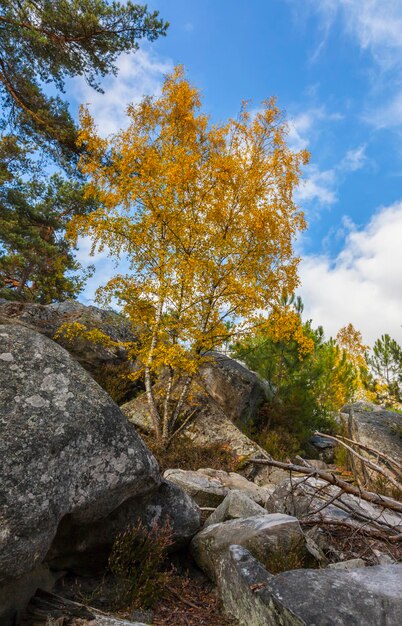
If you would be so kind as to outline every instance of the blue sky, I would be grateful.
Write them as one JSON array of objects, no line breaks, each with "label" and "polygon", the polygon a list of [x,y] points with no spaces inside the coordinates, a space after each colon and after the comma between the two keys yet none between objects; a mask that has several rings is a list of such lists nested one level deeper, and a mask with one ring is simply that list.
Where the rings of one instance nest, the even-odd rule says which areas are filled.
[{"label": "blue sky", "polygon": [[[114,132],[123,122],[126,103],[138,100],[144,93],[157,94],[165,73],[178,63],[185,65],[189,79],[201,90],[205,110],[215,122],[237,114],[241,100],[251,100],[256,108],[264,98],[275,95],[289,122],[289,144],[296,149],[307,147],[311,153],[311,161],[305,172],[304,181],[296,193],[297,201],[306,213],[309,229],[297,243],[297,251],[302,256],[300,293],[304,299],[306,316],[312,317],[315,324],[323,324],[328,336],[350,321],[363,332],[363,339],[369,344],[386,331],[402,343],[402,147],[402,0],[215,0],[153,0],[147,4],[171,24],[167,37],[142,47],[136,54],[119,58],[119,76],[104,80],[105,95],[96,94],[81,80],[74,80],[69,87],[73,109],[80,102],[88,102],[103,133]],[[88,286],[82,299],[91,300],[95,286],[106,279],[113,271],[108,258],[100,257],[96,259],[99,270]],[[88,245],[84,241],[78,255],[87,263]]]}]

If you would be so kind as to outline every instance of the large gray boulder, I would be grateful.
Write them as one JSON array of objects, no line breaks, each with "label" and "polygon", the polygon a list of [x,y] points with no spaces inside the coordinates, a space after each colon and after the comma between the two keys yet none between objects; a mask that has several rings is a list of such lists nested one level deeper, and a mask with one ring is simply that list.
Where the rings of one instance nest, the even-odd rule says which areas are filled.
[{"label": "large gray boulder", "polygon": [[147,494],[159,488],[160,480],[157,462],[147,449],[135,430],[112,400],[65,350],[44,336],[23,326],[3,325],[0,329],[0,531],[0,581],[5,582],[27,573],[44,560],[62,520],[85,524],[104,518],[128,499]]},{"label": "large gray boulder", "polygon": [[221,565],[219,580],[220,593],[226,614],[235,618],[240,626],[341,626],[399,626],[402,622],[402,564],[370,567],[347,570],[321,569],[322,570],[300,569],[284,572],[273,576],[245,549],[237,545],[231,545]]},{"label": "large gray boulder", "polygon": [[301,565],[303,558],[307,555],[304,536],[297,519],[288,515],[274,514],[275,515],[256,516],[247,518],[230,520],[225,522],[208,526],[198,533],[193,539],[191,545],[191,551],[199,567],[213,580],[218,580],[222,562],[225,557],[230,545],[237,544],[246,548],[257,558],[265,563],[271,563],[272,567],[286,570],[290,558]]},{"label": "large gray boulder", "polygon": [[[127,375],[136,370],[136,364],[128,359],[124,343],[137,341],[135,330],[129,320],[110,310],[103,310],[94,306],[86,306],[79,302],[74,300],[46,305],[24,302],[11,301],[0,299],[0,324],[16,324],[33,329],[42,334],[54,340],[68,350],[73,357],[120,403],[125,401],[138,394],[142,387],[141,383],[129,381]],[[68,339],[64,333],[56,334],[62,326],[79,323],[84,330],[101,332],[107,341],[92,341],[83,335]]]},{"label": "large gray boulder", "polygon": [[370,403],[361,401],[352,404],[346,405],[342,408],[342,413],[351,413],[353,436],[362,444],[375,449],[393,458],[400,462],[402,458],[402,414],[387,410],[380,406]]},{"label": "large gray boulder", "polygon": [[205,390],[229,419],[242,425],[248,425],[253,422],[262,403],[272,396],[272,390],[269,384],[241,363],[219,352],[209,352],[207,361],[203,365],[199,374],[199,381]]}]

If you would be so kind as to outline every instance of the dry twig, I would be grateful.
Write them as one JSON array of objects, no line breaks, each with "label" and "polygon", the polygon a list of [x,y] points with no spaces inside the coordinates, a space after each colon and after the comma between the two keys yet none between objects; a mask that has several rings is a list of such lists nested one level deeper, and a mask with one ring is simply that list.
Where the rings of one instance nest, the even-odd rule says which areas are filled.
[{"label": "dry twig", "polygon": [[400,483],[386,470],[370,460],[370,459],[361,455],[357,452],[350,446],[339,438],[331,435],[323,434],[317,431],[316,430],[315,435],[325,437],[336,442],[348,450],[351,454],[355,456],[361,461],[368,467],[373,470],[382,475],[392,484],[400,491],[402,492],[402,484]]},{"label": "dry twig", "polygon": [[320,478],[328,483],[343,489],[344,492],[351,494],[366,501],[380,506],[387,509],[395,511],[402,514],[402,503],[388,497],[372,492],[367,491],[349,484],[332,473],[314,468],[310,468],[295,464],[265,459],[250,459],[249,462],[277,467],[292,472],[296,472],[309,475],[313,477]]}]

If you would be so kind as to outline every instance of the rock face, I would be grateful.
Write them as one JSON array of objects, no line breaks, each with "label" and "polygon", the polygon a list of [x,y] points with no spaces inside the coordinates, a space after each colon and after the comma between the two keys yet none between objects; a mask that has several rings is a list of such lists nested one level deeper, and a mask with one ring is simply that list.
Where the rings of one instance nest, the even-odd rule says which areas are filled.
[{"label": "rock face", "polygon": [[364,402],[357,402],[353,404],[345,405],[342,409],[342,413],[352,413],[354,435],[360,443],[369,447],[376,449],[398,461],[402,459],[402,441],[401,437],[402,429],[402,415],[398,413],[385,409],[375,404]]},{"label": "rock face", "polygon": [[[89,330],[97,329],[113,341],[120,342],[135,341],[136,337],[131,324],[125,319],[112,311],[103,310],[93,306],[86,306],[73,300],[48,305],[20,302],[11,302],[7,300],[0,299],[0,323],[7,323],[16,324],[33,329],[42,334],[53,339],[57,331],[63,324],[79,322]],[[102,386],[106,387],[111,377],[116,378],[121,371],[127,373],[135,368],[135,364],[128,363],[125,349],[116,345],[104,345],[90,341],[83,337],[67,341],[62,335],[55,340],[70,352],[70,353]],[[125,387],[121,394],[123,401],[136,394],[141,387],[138,383],[125,383]]]},{"label": "rock face", "polygon": [[335,455],[335,451],[337,447],[337,443],[330,439],[326,437],[317,435],[313,435],[309,440],[310,445],[315,449],[319,456],[321,461],[326,464],[330,464],[334,462]]},{"label": "rock face", "polygon": [[246,425],[252,422],[261,404],[272,395],[272,390],[269,384],[241,363],[223,354],[216,352],[210,352],[210,359],[202,366],[199,376],[201,385],[222,411],[231,421]]},{"label": "rock face", "polygon": [[[196,416],[179,436],[184,445],[189,441],[196,446],[205,447],[212,445],[221,445],[229,450],[242,461],[251,457],[262,458],[266,455],[260,446],[247,437],[222,411],[210,396],[206,395],[200,399],[200,405]],[[152,425],[149,414],[146,396],[142,394],[133,400],[122,405],[121,409],[132,423],[141,431],[147,433],[152,431]],[[243,470],[244,474],[258,484],[263,485],[270,482],[276,482],[274,474],[281,474],[281,470],[261,465],[249,466]],[[283,480],[282,474],[279,480]]]},{"label": "rock face", "polygon": [[213,580],[219,580],[221,567],[230,545],[237,544],[246,548],[257,558],[265,562],[274,562],[279,565],[278,561],[283,560],[284,569],[286,569],[286,555],[290,554],[302,557],[305,553],[305,545],[304,536],[297,519],[288,515],[276,514],[272,515],[258,516],[240,519],[235,519],[206,527],[193,538],[191,545],[191,551],[197,563],[206,574]]},{"label": "rock face", "polygon": [[262,504],[266,502],[271,495],[272,491],[265,488],[259,487],[242,476],[234,472],[228,473],[221,470],[207,469],[202,469],[195,471],[176,469],[165,470],[164,477],[179,486],[197,502],[201,506],[211,507],[218,506],[232,489],[243,491],[250,498],[256,502]]},{"label": "rock face", "polygon": [[1,526],[0,541],[0,582],[24,574],[43,561],[52,543],[61,520],[67,517],[77,523],[89,523],[106,516],[126,500],[155,490],[160,483],[158,466],[130,423],[111,399],[64,349],[42,335],[22,326],[2,325],[0,329],[0,507]]},{"label": "rock face", "polygon": [[[184,432],[184,436],[198,446],[205,446],[213,444],[225,446],[240,459],[244,459],[252,457],[263,458],[265,454],[261,447],[245,435],[241,431],[233,422],[230,418],[225,415],[211,397],[205,396],[195,419],[191,421],[189,425]],[[255,475],[258,474],[265,477],[267,473],[265,468],[260,467],[250,468],[250,472],[255,470]],[[269,482],[263,478],[261,482]]]},{"label": "rock face", "polygon": [[350,570],[323,569],[319,570],[296,570],[284,572],[273,576],[245,549],[237,545],[232,545],[229,549],[227,556],[222,563],[220,575],[220,593],[226,612],[238,620],[240,626],[260,626],[264,623],[268,626],[373,626],[379,624],[386,626],[399,626],[402,622],[402,564],[370,567]]}]

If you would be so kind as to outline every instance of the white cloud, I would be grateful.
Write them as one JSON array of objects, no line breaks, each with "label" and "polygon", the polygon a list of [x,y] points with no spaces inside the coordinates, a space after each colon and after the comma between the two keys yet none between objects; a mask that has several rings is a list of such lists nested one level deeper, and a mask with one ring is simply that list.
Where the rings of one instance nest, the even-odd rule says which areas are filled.
[{"label": "white cloud", "polygon": [[[373,64],[370,74],[372,91],[372,103],[366,103],[366,109],[362,115],[363,119],[377,128],[393,127],[402,125],[402,91],[401,87],[402,55],[402,0],[306,0],[302,3],[297,0],[289,0],[299,13],[308,10],[316,13],[320,18],[322,30],[322,39],[312,57],[313,62],[319,57],[326,44],[331,27],[337,19],[342,23],[344,31],[357,45],[360,49],[371,56]],[[387,100],[383,97],[386,92]]]},{"label": "white cloud", "polygon": [[[402,3],[398,0],[308,0],[304,5],[320,15],[325,33],[329,30],[336,18],[340,17],[343,23],[346,32],[357,41],[358,45],[364,50],[369,50],[377,62],[385,68],[402,65],[401,53],[402,47]],[[294,2],[300,8],[298,0],[290,0]]]},{"label": "white cloud", "polygon": [[401,278],[402,256],[402,201],[388,207],[382,208],[363,229],[349,228],[343,248],[334,261],[328,256],[308,255],[303,260],[300,267],[301,286],[300,292],[305,303],[305,310],[307,317],[312,318],[315,325],[322,324],[327,335],[335,336],[339,329],[350,322],[362,332],[365,342],[372,344],[382,333],[388,333],[402,344],[402,283]]},{"label": "white cloud", "polygon": [[372,108],[366,111],[363,117],[363,119],[371,124],[378,129],[398,127],[402,126],[402,90],[398,91],[391,100],[391,101],[380,107]]},{"label": "white cloud", "polygon": [[337,201],[336,184],[336,172],[333,168],[322,172],[316,165],[310,165],[307,170],[307,176],[301,182],[295,192],[295,201],[300,204],[313,202],[317,203],[321,206],[328,206],[333,204]]},{"label": "white cloud", "polygon": [[366,145],[362,145],[356,148],[348,150],[345,156],[339,165],[339,169],[345,172],[353,172],[363,168],[368,160],[366,154]]},{"label": "white cloud", "polygon": [[81,78],[74,79],[74,94],[77,101],[88,105],[102,135],[106,135],[116,132],[127,123],[126,112],[127,104],[138,102],[145,95],[159,95],[161,90],[164,75],[172,70],[173,64],[169,59],[162,59],[153,53],[141,49],[135,53],[121,55],[116,63],[118,71],[116,76],[109,75],[102,82],[103,94],[95,91]]},{"label": "white cloud", "polygon": [[[347,151],[344,157],[332,167],[324,170],[314,163],[308,165],[305,169],[305,175],[295,193],[295,200],[302,205],[313,203],[319,208],[323,206],[329,206],[337,202],[337,188],[340,181],[345,175],[363,168],[368,160],[366,156],[366,145],[360,145]],[[324,107],[315,107],[299,113],[289,119],[287,141],[290,148],[296,151],[309,148],[312,139],[319,140],[321,122],[336,121],[342,119],[342,115],[338,113],[328,113]]]},{"label": "white cloud", "polygon": [[311,132],[315,119],[314,112],[310,110],[301,113],[291,118],[288,123],[288,129],[287,142],[290,148],[297,151],[302,150],[307,148],[310,142],[309,133]]},{"label": "white cloud", "polygon": [[343,119],[342,114],[336,112],[330,113],[326,111],[325,107],[321,106],[308,109],[290,117],[288,123],[288,128],[287,143],[292,150],[299,150],[306,149],[311,142],[312,137],[319,134],[319,123],[323,121],[337,121]]}]

